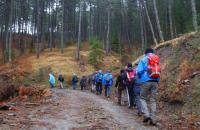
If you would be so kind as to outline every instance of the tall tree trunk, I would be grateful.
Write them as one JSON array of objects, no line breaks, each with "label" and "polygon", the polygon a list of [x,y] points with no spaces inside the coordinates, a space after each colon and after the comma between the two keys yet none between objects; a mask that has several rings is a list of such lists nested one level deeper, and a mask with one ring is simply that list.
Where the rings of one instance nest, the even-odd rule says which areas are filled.
[{"label": "tall tree trunk", "polygon": [[154,10],[155,15],[156,19],[157,29],[158,27],[159,36],[162,43],[164,41],[163,34],[160,24],[160,20],[159,19],[157,7],[156,0],[153,0]]},{"label": "tall tree trunk", "polygon": [[82,21],[81,23],[82,19],[82,1],[80,0],[79,14],[79,22],[78,35],[77,49],[76,56],[76,60],[80,60],[80,51],[81,37],[81,25]]},{"label": "tall tree trunk", "polygon": [[168,1],[168,11],[169,19],[170,31],[171,39],[175,38],[174,37],[173,25],[172,18],[172,13],[171,2],[173,1],[169,0]]},{"label": "tall tree trunk", "polygon": [[39,1],[41,0],[37,0],[37,35],[36,46],[37,54],[37,58],[41,57],[40,56],[40,48],[39,39],[40,35],[39,37],[40,33],[40,9],[39,5],[40,7],[39,3],[41,3]]},{"label": "tall tree trunk", "polygon": [[9,26],[10,30],[9,28],[10,32],[9,35],[9,39],[8,52],[8,61],[11,62],[12,60],[12,24],[13,10],[13,0],[11,0],[10,3],[10,9],[9,22]]},{"label": "tall tree trunk", "polygon": [[53,22],[52,17],[53,13],[52,12],[53,8],[52,7],[53,3],[52,5],[51,1],[49,1],[49,25],[50,23],[49,27],[49,31],[50,37],[49,41],[50,51],[52,51],[53,43],[53,37],[52,39],[53,35],[53,31],[52,20]]},{"label": "tall tree trunk", "polygon": [[141,35],[141,39],[142,45],[141,43],[141,47],[144,51],[145,44],[144,46],[145,42],[144,44],[145,41],[144,36],[144,32],[143,21],[143,17],[142,12],[143,14],[142,10],[143,12],[143,8],[141,4],[139,4],[140,16],[140,25]]},{"label": "tall tree trunk", "polygon": [[149,24],[152,35],[153,40],[156,45],[158,45],[157,39],[156,39],[155,35],[152,24],[149,14],[147,8],[146,2],[143,0],[142,1],[142,3],[144,7],[146,15],[147,15],[147,19]]},{"label": "tall tree trunk", "polygon": [[196,8],[196,4],[195,0],[191,0],[192,13],[193,21],[193,27],[195,32],[199,31],[198,30],[197,16]]},{"label": "tall tree trunk", "polygon": [[107,30],[106,43],[106,55],[108,55],[110,51],[110,27],[111,19],[110,21],[111,17],[111,4],[109,1],[108,9],[108,13],[107,16],[108,14],[107,18],[108,22],[107,20]]},{"label": "tall tree trunk", "polygon": [[90,2],[90,8],[89,21],[89,38],[90,40],[93,36],[93,9],[91,1]]},{"label": "tall tree trunk", "polygon": [[61,27],[62,25],[61,30],[61,47],[60,45],[61,53],[65,52],[64,51],[64,10],[65,12],[64,7],[65,2],[64,1],[66,0],[63,0],[62,11],[62,20],[61,25],[62,23]]},{"label": "tall tree trunk", "polygon": [[[8,58],[9,46],[9,34],[10,24],[9,23],[10,19],[9,18],[11,17],[6,17],[5,20],[5,32],[6,30],[5,34],[6,32],[5,37],[5,44],[4,48],[5,46],[4,55],[4,62],[8,62]],[[10,1],[6,1],[7,7],[7,8],[11,10],[11,8]],[[8,9],[6,15],[9,16],[10,16],[10,12]]]}]

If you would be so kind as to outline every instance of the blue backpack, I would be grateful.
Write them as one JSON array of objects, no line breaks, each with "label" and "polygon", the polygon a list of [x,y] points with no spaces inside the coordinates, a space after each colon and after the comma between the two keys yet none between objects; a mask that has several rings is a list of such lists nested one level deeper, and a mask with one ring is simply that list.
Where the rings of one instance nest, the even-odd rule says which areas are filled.
[{"label": "blue backpack", "polygon": [[105,85],[110,85],[110,83],[112,79],[112,75],[111,74],[107,74],[105,80]]},{"label": "blue backpack", "polygon": [[99,83],[101,83],[103,79],[103,74],[102,73],[98,73],[96,77],[96,81]]}]

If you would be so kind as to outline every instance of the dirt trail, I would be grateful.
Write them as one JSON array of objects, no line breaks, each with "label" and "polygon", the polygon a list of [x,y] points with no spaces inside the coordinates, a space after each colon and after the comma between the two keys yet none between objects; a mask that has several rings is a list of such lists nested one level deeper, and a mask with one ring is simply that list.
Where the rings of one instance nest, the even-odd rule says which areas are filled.
[{"label": "dirt trail", "polygon": [[135,112],[124,107],[117,106],[112,102],[89,93],[77,91],[68,90],[64,90],[54,89],[53,93],[52,103],[46,104],[42,104],[34,109],[30,109],[29,113],[27,113],[27,119],[30,121],[20,125],[19,126],[20,129],[41,130],[87,130],[106,129],[119,130],[117,129],[126,130],[140,130],[155,129],[157,128],[143,126],[142,123],[138,123],[135,113]]}]

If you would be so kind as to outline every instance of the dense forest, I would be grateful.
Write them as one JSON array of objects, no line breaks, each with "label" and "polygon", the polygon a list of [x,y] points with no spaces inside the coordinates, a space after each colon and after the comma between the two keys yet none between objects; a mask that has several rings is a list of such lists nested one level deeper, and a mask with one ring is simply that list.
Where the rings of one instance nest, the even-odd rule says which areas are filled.
[{"label": "dense forest", "polygon": [[[111,129],[116,130],[120,129],[171,130],[195,130],[200,128],[200,0],[0,0],[0,129],[18,129],[22,130],[35,129],[64,129],[74,130],[97,129],[106,130]],[[151,106],[151,110],[148,113],[147,106]],[[156,73],[156,77],[152,76]]]},{"label": "dense forest", "polygon": [[147,47],[176,37],[182,34],[194,31],[198,31],[198,23],[200,23],[200,1],[190,0],[0,0],[0,41],[4,62],[10,62],[14,57],[12,53],[13,49],[16,48],[20,50],[20,55],[32,52],[36,53],[39,59],[39,53],[48,48],[51,52],[54,47],[60,48],[61,53],[65,47],[70,44],[76,44],[77,48],[76,58],[79,59],[80,44],[84,41],[88,41],[94,37],[101,41],[101,45],[107,55],[112,51],[120,51],[125,45],[129,48],[139,48],[143,49]]}]

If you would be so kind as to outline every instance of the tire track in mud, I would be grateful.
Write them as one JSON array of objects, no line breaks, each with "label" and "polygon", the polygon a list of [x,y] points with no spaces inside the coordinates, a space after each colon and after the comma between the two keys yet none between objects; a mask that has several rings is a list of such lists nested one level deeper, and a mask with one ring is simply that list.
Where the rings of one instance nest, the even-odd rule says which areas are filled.
[{"label": "tire track in mud", "polygon": [[63,130],[116,130],[140,130],[157,129],[152,127],[147,127],[140,123],[136,122],[136,118],[134,114],[126,111],[128,110],[116,105],[112,102],[106,100],[98,96],[89,93],[77,91],[69,90],[64,90],[54,89],[53,93],[52,103],[48,105],[42,105],[34,110],[30,113],[29,117],[34,124],[29,128],[32,130],[40,129],[41,130],[48,130],[52,129]]}]

